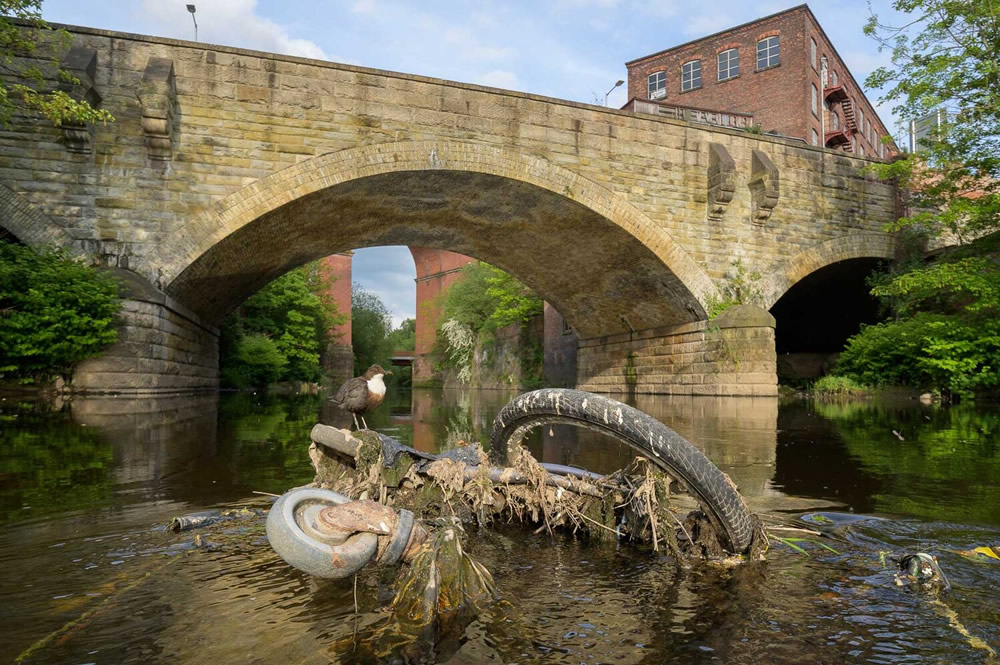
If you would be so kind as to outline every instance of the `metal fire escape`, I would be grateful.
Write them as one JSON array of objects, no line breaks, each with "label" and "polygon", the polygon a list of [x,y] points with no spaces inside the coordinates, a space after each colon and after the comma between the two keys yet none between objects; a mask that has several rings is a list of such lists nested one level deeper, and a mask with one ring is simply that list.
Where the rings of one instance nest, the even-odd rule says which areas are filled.
[{"label": "metal fire escape", "polygon": [[854,107],[843,86],[836,85],[824,88],[824,99],[831,108],[835,104],[840,103],[844,123],[839,128],[826,132],[824,139],[826,148],[840,148],[848,152],[853,152],[852,135],[857,132],[857,125]]}]

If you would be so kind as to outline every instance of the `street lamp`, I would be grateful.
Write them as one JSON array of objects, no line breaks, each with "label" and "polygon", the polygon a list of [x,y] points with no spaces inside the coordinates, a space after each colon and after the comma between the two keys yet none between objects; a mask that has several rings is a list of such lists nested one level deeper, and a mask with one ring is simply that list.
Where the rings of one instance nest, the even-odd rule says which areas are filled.
[{"label": "street lamp", "polygon": [[604,106],[607,106],[608,97],[615,89],[623,84],[625,80],[618,80],[614,85],[605,95],[604,102]]},{"label": "street lamp", "polygon": [[191,14],[194,25],[194,39],[197,43],[198,39],[198,27],[197,22],[195,16],[196,10],[196,6],[193,4],[187,4],[186,7],[188,12]]}]

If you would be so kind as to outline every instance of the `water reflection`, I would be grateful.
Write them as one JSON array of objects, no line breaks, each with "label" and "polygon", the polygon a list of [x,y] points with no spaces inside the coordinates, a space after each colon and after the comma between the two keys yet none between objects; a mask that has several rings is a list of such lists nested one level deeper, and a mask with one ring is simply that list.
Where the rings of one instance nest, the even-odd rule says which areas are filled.
[{"label": "water reflection", "polygon": [[[977,663],[984,659],[927,599],[898,591],[878,559],[879,550],[921,549],[938,554],[957,590],[945,601],[972,633],[1000,647],[1000,618],[993,595],[1000,582],[1000,566],[968,562],[950,551],[1000,542],[1000,414],[987,408],[926,406],[882,401],[844,404],[780,403],[772,399],[638,396],[637,405],[689,438],[734,478],[755,509],[801,511],[818,504],[905,517],[853,529],[838,536],[837,555],[819,551],[807,559],[776,548],[767,564],[736,569],[677,571],[663,557],[631,548],[599,547],[571,537],[553,539],[512,527],[470,542],[473,551],[494,573],[505,601],[470,625],[458,653],[521,662],[710,662],[897,661]],[[387,580],[374,573],[359,577],[360,615],[354,615],[351,583],[322,582],[302,576],[273,557],[258,531],[236,534],[211,551],[191,549],[190,535],[174,537],[155,529],[176,514],[258,499],[252,491],[279,492],[312,479],[307,452],[309,429],[318,420],[342,425],[344,416],[320,396],[290,397],[238,394],[133,400],[118,398],[78,400],[56,409],[29,402],[0,402],[0,561],[6,580],[0,591],[0,658],[9,662],[30,644],[92,610],[82,628],[52,642],[28,662],[174,663],[351,661],[350,640],[380,622]],[[440,450],[460,438],[487,442],[494,415],[514,392],[422,390],[395,394],[367,422],[424,451]],[[586,430],[554,426],[538,432],[528,445],[545,460],[610,472],[632,458],[623,446]]]},{"label": "water reflection", "polygon": [[791,403],[781,409],[778,463],[774,482],[787,493],[841,499],[857,512],[878,512],[975,523],[1000,524],[1000,414],[993,408],[968,404],[952,406],[922,405],[911,400],[887,400],[868,402],[825,403]]}]

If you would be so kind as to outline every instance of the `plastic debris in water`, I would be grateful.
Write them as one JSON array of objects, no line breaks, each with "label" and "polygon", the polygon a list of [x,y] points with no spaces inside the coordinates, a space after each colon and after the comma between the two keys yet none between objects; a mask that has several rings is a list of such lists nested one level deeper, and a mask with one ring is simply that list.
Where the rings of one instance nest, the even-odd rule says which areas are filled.
[{"label": "plastic debris in water", "polygon": [[446,527],[438,530],[424,543],[401,578],[392,606],[396,620],[404,624],[417,625],[427,625],[437,622],[450,620],[469,611],[476,614],[484,605],[496,599],[495,584],[488,570],[465,553],[457,529],[453,527]]}]

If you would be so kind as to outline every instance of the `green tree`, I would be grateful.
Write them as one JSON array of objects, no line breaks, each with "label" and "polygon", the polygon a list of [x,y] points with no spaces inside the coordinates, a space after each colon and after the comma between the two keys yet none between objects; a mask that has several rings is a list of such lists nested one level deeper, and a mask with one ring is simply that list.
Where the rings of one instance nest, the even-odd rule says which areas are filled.
[{"label": "green tree", "polygon": [[280,380],[318,381],[321,376],[320,356],[328,344],[332,327],[345,321],[330,296],[330,280],[321,273],[317,264],[313,263],[291,271],[273,281],[245,301],[223,324],[220,345],[224,384],[238,387],[259,386]]},{"label": "green tree", "polygon": [[[416,323],[415,319],[409,318],[402,321],[400,326],[390,332],[388,337],[387,344],[390,352],[398,351],[415,351],[415,333]],[[412,366],[402,366],[393,369],[393,377],[396,383],[401,386],[412,386]]]},{"label": "green tree", "polygon": [[[543,312],[543,301],[528,287],[509,274],[484,262],[473,262],[463,267],[461,279],[451,286],[444,297],[435,354],[444,363],[458,367],[460,380],[468,381],[472,374],[471,367],[476,344],[485,341],[499,328],[519,323],[524,334],[524,325]],[[536,374],[542,355],[541,346],[522,338],[522,350],[531,349],[521,361],[522,369],[529,374]]]},{"label": "green tree", "polygon": [[402,351],[411,351],[415,350],[415,333],[416,323],[415,319],[409,318],[402,321],[399,327],[392,330],[388,336],[388,345],[391,351],[401,350]]},{"label": "green tree", "polygon": [[391,316],[386,306],[376,294],[363,288],[358,284],[354,284],[352,290],[352,343],[354,355],[354,364],[357,371],[363,371],[373,364],[387,365],[391,350],[389,340],[389,335],[392,329]]},{"label": "green tree", "polygon": [[959,243],[931,262],[923,261],[922,245],[884,275],[874,276],[872,293],[884,299],[891,320],[864,329],[849,342],[838,363],[837,372],[868,384],[906,384],[963,397],[1000,388],[1000,139],[1000,16],[992,0],[895,0],[893,8],[908,15],[908,22],[899,28],[882,24],[874,14],[864,30],[892,53],[892,66],[877,69],[867,80],[868,86],[889,88],[881,99],[896,104],[894,109],[905,122],[942,110],[948,119],[914,152],[895,162],[871,167],[879,176],[893,179],[912,193],[910,213],[894,225],[904,243],[913,244],[914,237],[945,236]]},{"label": "green tree", "polygon": [[37,253],[24,246],[0,240],[0,379],[11,379],[25,383],[48,380],[60,376],[70,378],[74,366],[117,340],[117,314],[120,308],[117,283],[110,276],[71,258],[65,250],[47,249]]},{"label": "green tree", "polygon": [[921,150],[891,164],[872,167],[882,176],[895,179],[913,192],[913,214],[899,221],[900,226],[914,226],[928,234],[952,233],[963,242],[1000,228],[1000,64],[1000,20],[995,0],[895,0],[892,8],[907,15],[907,22],[901,26],[885,25],[873,14],[864,29],[884,49],[891,50],[892,66],[877,68],[866,80],[868,86],[888,89],[881,100],[895,104],[894,110],[905,123],[941,110],[946,112],[947,121],[920,146]]},{"label": "green tree", "polygon": [[[93,108],[87,101],[74,99],[65,91],[53,88],[53,83],[79,84],[79,80],[68,72],[59,68],[59,55],[69,48],[71,37],[65,30],[52,30],[41,17],[41,0],[0,0],[0,69],[7,80],[0,80],[0,125],[9,126],[12,118],[18,110],[40,114],[57,126],[67,123],[78,124],[114,121],[113,115],[106,110]],[[38,57],[42,49],[54,54],[48,57]],[[50,48],[38,49],[42,43]],[[15,20],[29,25],[16,25]]]},{"label": "green tree", "polygon": [[451,286],[445,296],[442,308],[442,321],[454,320],[476,333],[491,332],[501,327],[515,323],[526,323],[542,312],[543,302],[532,290],[507,273],[489,264],[477,261],[463,267],[461,279]]},{"label": "green tree", "polygon": [[241,336],[236,343],[233,361],[223,368],[223,376],[226,383],[240,387],[265,387],[286,377],[286,370],[289,363],[286,356],[281,352],[277,343],[271,338],[259,333],[252,333]]}]

